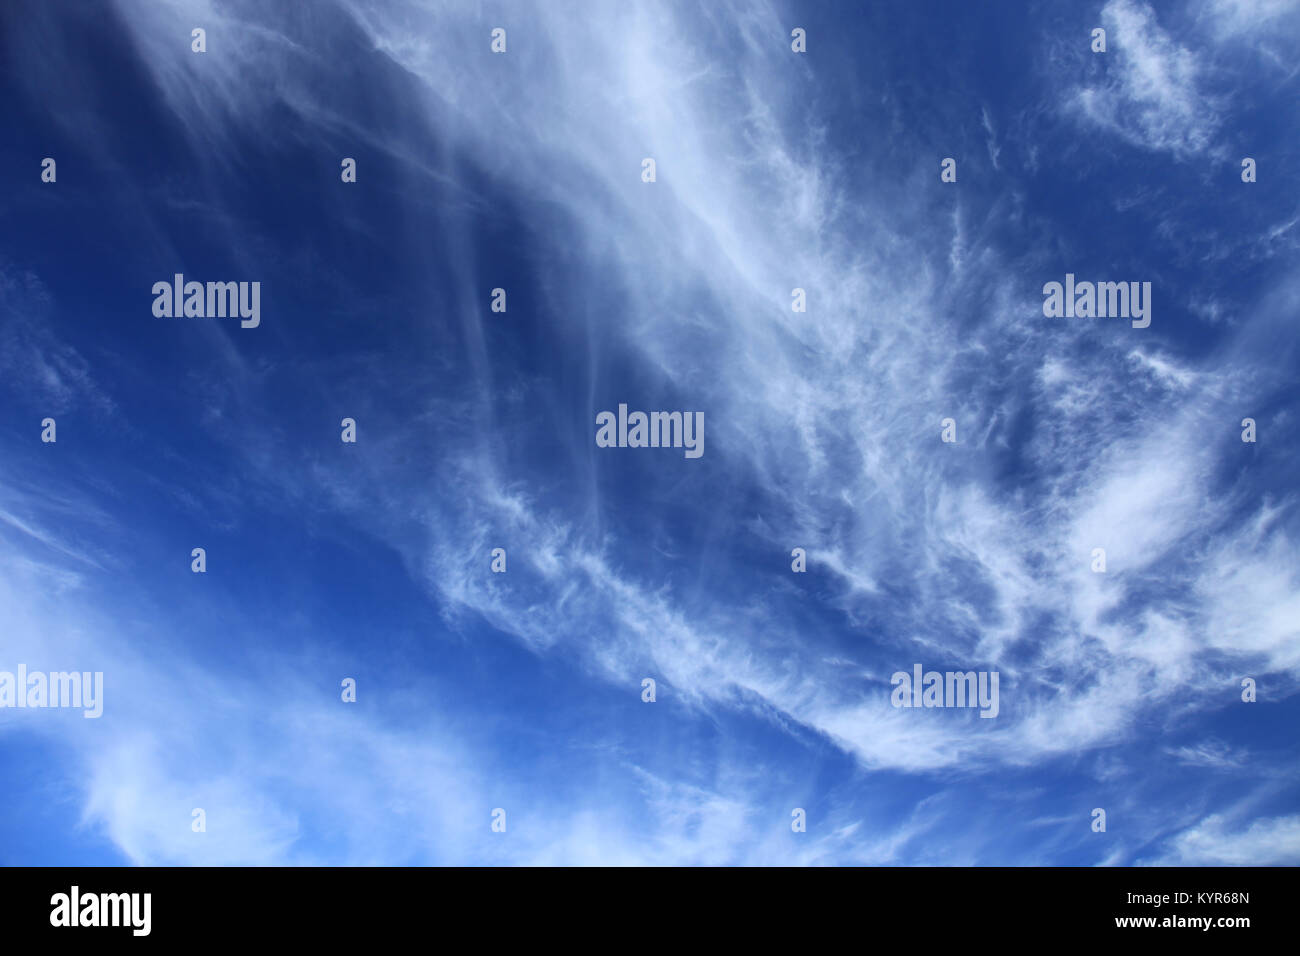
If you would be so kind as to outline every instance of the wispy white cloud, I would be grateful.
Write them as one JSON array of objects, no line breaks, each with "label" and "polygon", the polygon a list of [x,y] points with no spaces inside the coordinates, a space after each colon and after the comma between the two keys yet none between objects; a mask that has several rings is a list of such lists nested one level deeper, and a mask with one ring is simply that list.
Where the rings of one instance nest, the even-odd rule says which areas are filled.
[{"label": "wispy white cloud", "polygon": [[[548,288],[556,321],[591,353],[591,399],[631,384],[606,380],[601,360],[631,356],[649,388],[680,395],[708,411],[710,454],[728,462],[716,516],[749,549],[770,555],[773,572],[736,587],[701,565],[699,590],[683,587],[672,560],[626,561],[621,521],[601,502],[603,466],[589,443],[590,410],[574,417],[559,453],[586,506],[568,509],[510,467],[509,445],[466,427],[427,458],[411,455],[397,436],[406,421],[367,420],[366,454],[355,468],[282,454],[273,436],[244,427],[231,447],[256,487],[338,515],[393,546],[454,622],[476,616],[540,654],[569,655],[601,680],[630,687],[649,671],[694,708],[756,713],[832,742],[868,768],[931,772],[983,763],[1009,767],[1124,741],[1146,709],[1188,693],[1209,708],[1209,653],[1294,674],[1294,515],[1281,509],[1267,531],[1207,542],[1239,503],[1214,497],[1219,448],[1204,438],[1243,376],[1238,365],[1206,370],[1105,327],[1043,323],[1028,275],[1048,266],[1046,253],[1015,260],[977,239],[980,220],[959,200],[937,216],[920,190],[864,199],[815,124],[784,92],[784,24],[770,6],[730,5],[744,26],[724,62],[661,4],[633,4],[623,11],[538,4],[512,16],[510,56],[492,58],[478,17],[453,4],[354,3],[339,5],[422,97],[429,131],[532,200],[562,212],[566,235],[627,309],[591,317],[585,289]],[[392,800],[454,816],[491,803],[485,770],[454,741],[344,718],[297,686],[282,709],[259,703],[283,677],[276,669],[230,686],[188,672],[189,685],[141,669],[141,699],[172,707],[197,687],[222,703],[211,715],[150,732],[166,711],[140,710],[94,764],[88,809],[133,860],[198,860],[184,804],[205,792],[245,836],[220,861],[290,858],[302,825],[278,787],[357,820]],[[295,57],[308,55],[276,31],[194,4],[128,22],[159,86],[199,146],[221,156],[228,124],[257,121],[273,94],[319,123],[342,124],[374,147],[417,158],[419,146],[336,115],[286,68],[260,69],[266,44]],[[1106,81],[1071,94],[1078,116],[1146,148],[1189,154],[1208,150],[1219,121],[1192,54],[1142,4],[1113,0],[1102,13],[1113,45]],[[639,776],[655,825],[649,842],[599,805],[560,808],[525,857],[540,861],[728,860],[763,827],[740,782],[708,786]],[[1003,671],[1004,712],[999,721],[934,720],[889,706],[887,674],[914,662],[919,652]],[[480,312],[466,309],[467,395],[436,392],[414,414],[460,422],[489,416],[497,391]],[[892,832],[837,819],[836,837],[866,862],[892,862],[946,810],[932,806]],[[840,614],[841,634],[827,634],[790,595],[789,549],[808,547],[814,600]],[[456,843],[409,808],[399,817],[419,847],[457,859],[496,852],[472,841]],[[215,726],[241,762],[168,766],[164,755]],[[1033,433],[1019,443],[1038,480],[1009,488],[995,473],[1015,420]],[[209,17],[213,75],[201,79],[175,31],[201,15]],[[402,841],[391,829],[348,845],[345,859],[381,858]],[[482,43],[435,45],[423,31],[432,20]],[[510,574],[486,574],[486,554],[508,542]],[[658,159],[659,183],[639,182],[641,157]],[[939,420],[957,418],[960,442],[940,443]],[[808,290],[809,312],[790,312],[790,288]],[[1108,573],[1091,573],[1090,550],[1107,548]],[[988,110],[982,115],[995,168],[999,154]],[[727,511],[732,487],[757,505]],[[284,732],[282,744],[262,739],[262,719]],[[300,752],[313,756],[290,774],[275,771]],[[443,778],[462,782],[449,796],[432,795]],[[1091,357],[1063,359],[1085,337]],[[466,278],[458,301],[480,301]],[[245,793],[234,780],[268,781]]]},{"label": "wispy white cloud", "polygon": [[1221,740],[1210,739],[1194,745],[1181,747],[1176,749],[1167,749],[1168,752],[1182,763],[1194,766],[1201,766],[1219,769],[1239,768],[1246,760],[1249,755],[1235,750]]},{"label": "wispy white cloud", "polygon": [[1219,103],[1203,88],[1200,57],[1162,27],[1153,8],[1139,0],[1111,0],[1102,8],[1101,21],[1108,34],[1104,81],[1074,88],[1067,94],[1065,105],[1088,125],[1113,133],[1138,148],[1187,156],[1211,149],[1221,120]]},{"label": "wispy white cloud", "polygon": [[1248,866],[1295,865],[1300,862],[1300,816],[1282,816],[1254,820],[1249,825],[1233,827],[1221,814],[1211,814],[1198,823],[1173,837],[1165,854],[1154,861],[1154,865],[1217,866]]},{"label": "wispy white cloud", "polygon": [[[567,210],[583,248],[600,249],[632,307],[613,334],[651,369],[708,409],[712,447],[745,470],[783,517],[763,525],[775,555],[811,541],[815,564],[838,588],[832,599],[852,622],[887,612],[891,631],[916,634],[936,649],[969,653],[956,634],[979,631],[978,653],[993,661],[1024,642],[1033,617],[1063,613],[1058,634],[1006,669],[1026,674],[1033,664],[1078,667],[1077,687],[1042,685],[993,734],[956,725],[923,727],[825,669],[817,639],[780,640],[800,627],[769,607],[749,626],[752,608],[670,593],[613,564],[600,511],[575,519],[534,496],[509,493],[496,450],[448,448],[439,475],[457,505],[432,515],[428,534],[385,518],[367,521],[397,542],[413,568],[448,605],[472,610],[538,650],[574,644],[610,679],[626,680],[648,660],[684,693],[719,702],[744,689],[838,741],[873,765],[932,768],[991,753],[1017,760],[1113,740],[1142,705],[1151,671],[1176,686],[1192,679],[1203,644],[1186,631],[1178,608],[1152,608],[1125,621],[1112,616],[1187,536],[1221,521],[1224,510],[1207,504],[1214,451],[1200,440],[1212,408],[1181,397],[1195,381],[1214,397],[1221,384],[1152,350],[1101,346],[1088,366],[1067,368],[1056,358],[1062,341],[1099,332],[1038,324],[1035,304],[1002,289],[998,312],[984,317],[985,336],[1006,344],[994,374],[1041,384],[1031,401],[996,399],[970,375],[990,354],[954,350],[943,320],[950,296],[926,250],[935,234],[921,201],[852,208],[844,175],[779,92],[782,46],[761,39],[780,20],[766,7],[747,11],[741,46],[727,71],[691,44],[665,44],[674,27],[671,8],[636,6],[619,22],[532,8],[515,20],[532,81],[521,94],[512,81],[518,62],[486,55],[436,56],[408,39],[415,8],[357,2],[345,5],[372,42],[425,85],[431,126],[453,136],[491,168],[511,170],[521,194],[543,196]],[[1112,78],[1076,96],[1089,118],[1153,148],[1184,152],[1205,149],[1217,122],[1212,101],[1199,90],[1196,60],[1140,3],[1115,0],[1102,13],[1112,37]],[[1002,437],[998,422],[1040,400],[1062,417],[1033,453],[1050,484],[1034,498],[1009,500],[960,457]],[[496,582],[467,562],[505,535],[515,542],[511,557],[539,575],[534,583]],[[1142,433],[1126,422],[1123,397],[1136,388],[1171,413],[1160,432]],[[963,601],[944,578],[959,565],[992,596],[989,603]],[[902,606],[884,596],[880,583],[903,573],[924,601]],[[951,412],[960,420],[965,442],[951,449],[937,442],[938,419]],[[949,251],[965,249],[960,206],[942,236]],[[636,176],[643,154],[657,157],[661,182],[647,188]],[[809,290],[809,313],[791,314],[787,294],[796,284]],[[1111,569],[1103,577],[1088,570],[1090,549],[1106,547]],[[705,370],[698,357],[705,346],[730,358]],[[995,250],[983,252],[985,269],[1005,269]],[[698,313],[701,292],[713,303],[706,319]],[[583,169],[580,189],[566,169]]]}]

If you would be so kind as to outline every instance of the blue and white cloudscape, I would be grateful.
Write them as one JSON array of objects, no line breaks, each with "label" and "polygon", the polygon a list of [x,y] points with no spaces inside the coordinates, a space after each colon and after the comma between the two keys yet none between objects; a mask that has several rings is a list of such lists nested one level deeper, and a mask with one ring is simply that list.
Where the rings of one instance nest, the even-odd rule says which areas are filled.
[{"label": "blue and white cloudscape", "polygon": [[[1300,310],[1300,7],[1287,0],[1080,3],[313,0],[19,1],[0,6],[0,670],[103,672],[102,717],[67,708],[0,708],[0,864],[1202,865],[1300,863],[1300,404],[1296,323]],[[597,447],[596,414],[618,409],[702,411],[705,451]],[[892,675],[914,667],[1000,674],[999,710],[894,707]],[[1044,315],[1044,284],[1078,280],[1151,282],[1151,322]],[[152,286],[185,280],[261,282],[260,321],[154,315]]]}]

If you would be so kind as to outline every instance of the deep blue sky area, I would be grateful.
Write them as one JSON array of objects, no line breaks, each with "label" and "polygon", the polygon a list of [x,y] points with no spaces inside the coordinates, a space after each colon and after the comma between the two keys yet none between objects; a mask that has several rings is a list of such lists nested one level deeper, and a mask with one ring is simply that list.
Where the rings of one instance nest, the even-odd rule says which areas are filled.
[{"label": "deep blue sky area", "polygon": [[[1300,298],[1300,9],[1286,0],[1085,3],[451,2],[332,0],[309,3],[16,1],[0,12],[0,864],[1293,865],[1300,862],[1300,404],[1295,325]],[[187,281],[259,283],[258,325],[229,316],[156,316],[152,288],[181,272]],[[620,409],[703,415],[702,450],[601,446],[596,415]],[[1150,318],[1048,316],[1045,285],[1076,281],[1150,284]],[[11,706],[4,681],[24,671],[102,673],[102,709]],[[914,669],[998,676],[996,705],[900,707],[896,684]]]}]

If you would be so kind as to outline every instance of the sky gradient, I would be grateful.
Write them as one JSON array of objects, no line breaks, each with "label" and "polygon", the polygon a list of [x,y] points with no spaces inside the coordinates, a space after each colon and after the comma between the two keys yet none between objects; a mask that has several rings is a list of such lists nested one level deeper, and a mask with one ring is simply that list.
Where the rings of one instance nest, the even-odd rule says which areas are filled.
[{"label": "sky gradient", "polygon": [[[1300,862],[1300,400],[1295,325],[1300,298],[1300,7],[1281,0],[1086,3],[446,2],[17,2],[0,10],[0,671],[103,671],[105,713],[0,707],[0,864],[1294,865]],[[596,414],[627,407],[704,412],[705,451],[596,447]],[[891,674],[924,669],[999,672],[1000,713],[891,706]],[[178,273],[197,281],[260,281],[260,321],[153,315],[151,286]],[[1152,322],[1044,316],[1044,283],[1081,280],[1151,282]]]}]

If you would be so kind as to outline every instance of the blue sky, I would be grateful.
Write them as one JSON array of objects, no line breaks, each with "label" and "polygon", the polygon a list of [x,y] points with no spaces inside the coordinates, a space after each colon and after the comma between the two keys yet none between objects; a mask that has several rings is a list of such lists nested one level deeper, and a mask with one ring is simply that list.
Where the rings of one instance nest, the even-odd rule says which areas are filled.
[{"label": "blue sky", "polygon": [[[1300,864],[1300,513],[1297,509],[1298,99],[1300,11],[1282,0],[1207,0],[1185,4],[531,3],[37,3],[0,10],[0,173],[0,670],[104,672],[104,714],[0,707],[0,864]],[[595,414],[618,407],[704,412],[705,453],[595,446]],[[892,707],[890,675],[914,666],[1000,673],[1000,712]],[[1043,285],[1071,272],[1083,280],[1152,282],[1152,322],[1043,316]],[[260,281],[262,322],[153,316],[151,287],[179,272],[196,281]],[[192,548],[206,548],[207,573],[190,572]],[[1241,182],[1241,158],[1256,159],[1258,182]],[[357,421],[356,444],[340,441],[342,418]],[[342,158],[356,158],[357,182],[341,182]],[[490,51],[492,28],[507,30],[506,53]]]}]

